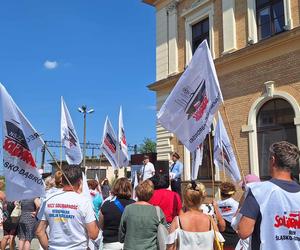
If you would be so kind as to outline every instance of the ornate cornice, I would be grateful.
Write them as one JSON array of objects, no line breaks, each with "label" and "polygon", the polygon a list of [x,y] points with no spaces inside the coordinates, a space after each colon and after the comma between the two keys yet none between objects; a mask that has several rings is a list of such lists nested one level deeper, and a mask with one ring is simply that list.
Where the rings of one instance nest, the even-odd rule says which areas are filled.
[{"label": "ornate cornice", "polygon": [[178,0],[174,0],[169,4],[168,4],[166,8],[167,12],[167,13],[172,14],[177,12]]}]

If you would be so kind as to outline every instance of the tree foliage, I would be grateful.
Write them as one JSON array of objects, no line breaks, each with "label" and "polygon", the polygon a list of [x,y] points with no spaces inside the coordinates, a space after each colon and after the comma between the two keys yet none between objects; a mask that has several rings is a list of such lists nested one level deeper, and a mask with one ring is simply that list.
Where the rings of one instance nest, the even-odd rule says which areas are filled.
[{"label": "tree foliage", "polygon": [[144,138],[143,143],[139,145],[138,150],[138,152],[142,154],[147,153],[156,153],[156,142],[149,138]]}]

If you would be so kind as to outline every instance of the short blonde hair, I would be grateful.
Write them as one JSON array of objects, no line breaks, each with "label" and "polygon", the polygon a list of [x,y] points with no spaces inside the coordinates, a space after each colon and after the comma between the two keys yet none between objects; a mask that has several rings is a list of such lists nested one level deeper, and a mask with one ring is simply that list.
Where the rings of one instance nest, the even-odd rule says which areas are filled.
[{"label": "short blonde hair", "polygon": [[118,178],[115,182],[111,191],[112,195],[116,196],[118,198],[122,198],[127,199],[131,198],[132,190],[131,184],[127,178],[123,177],[122,178]]},{"label": "short blonde hair", "polygon": [[206,188],[204,184],[200,182],[198,183],[197,184],[197,185],[200,189],[201,190],[204,197],[207,195],[206,190]]},{"label": "short blonde hair", "polygon": [[202,203],[204,199],[203,187],[205,188],[205,186],[201,183],[196,184],[195,182],[191,182],[193,183],[189,183],[184,190],[183,194],[183,198],[184,204],[187,208],[192,208],[196,207],[198,208]]},{"label": "short blonde hair", "polygon": [[135,190],[136,191],[136,195],[139,201],[143,201],[148,202],[151,198],[154,192],[154,187],[153,183],[149,180],[145,180],[138,185]]},{"label": "short blonde hair", "polygon": [[44,183],[45,181],[46,190],[48,190],[55,186],[54,179],[52,176],[48,176],[45,180]]}]

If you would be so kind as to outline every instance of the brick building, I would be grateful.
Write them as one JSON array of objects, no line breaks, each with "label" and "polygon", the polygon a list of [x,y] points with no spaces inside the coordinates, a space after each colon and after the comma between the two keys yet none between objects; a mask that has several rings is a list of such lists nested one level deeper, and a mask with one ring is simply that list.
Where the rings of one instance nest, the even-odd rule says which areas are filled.
[{"label": "brick building", "polygon": [[[268,148],[273,141],[286,140],[300,146],[300,11],[300,0],[144,0],[143,2],[156,8],[156,81],[147,87],[156,93],[158,111],[191,59],[193,53],[197,47],[204,39],[208,41],[215,64],[228,115],[242,168],[245,174],[254,173],[263,178],[268,178]],[[158,160],[170,160],[170,153],[177,150],[182,157],[185,165],[185,179],[190,178],[190,170],[191,154],[176,138],[174,134],[170,133],[157,124],[157,154]],[[198,175],[199,179],[210,179],[208,159],[206,159]],[[222,107],[220,109],[226,127],[229,133],[229,124]],[[219,180],[223,177],[216,172],[215,179]],[[207,147],[204,154],[209,158]],[[299,171],[293,174],[299,176]]]}]

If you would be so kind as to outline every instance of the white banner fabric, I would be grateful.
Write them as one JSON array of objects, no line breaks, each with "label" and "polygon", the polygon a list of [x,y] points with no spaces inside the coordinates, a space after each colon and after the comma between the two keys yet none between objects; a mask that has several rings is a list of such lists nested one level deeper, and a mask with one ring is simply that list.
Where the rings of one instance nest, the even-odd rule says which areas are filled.
[{"label": "white banner fabric", "polygon": [[2,84],[0,84],[0,94],[2,110],[3,124],[3,157],[4,175],[6,179],[6,197],[8,201],[29,199],[45,196],[45,189],[43,180],[37,168],[35,160],[32,154],[33,151],[44,145],[44,142],[40,136],[27,119],[15,103]]},{"label": "white banner fabric", "polygon": [[63,97],[61,97],[61,141],[63,146],[64,144],[65,148],[66,159],[68,163],[68,164],[72,164],[79,165],[82,161],[83,158],[80,146],[79,140],[68,109],[64,101]]},{"label": "white banner fabric", "polygon": [[188,67],[182,75],[160,110],[157,116],[159,123],[167,130],[175,134],[178,138],[187,148],[191,152],[195,151],[198,145],[200,145],[204,140],[210,129],[214,115],[223,99],[210,50],[209,49],[206,40],[200,44],[193,57]]}]

